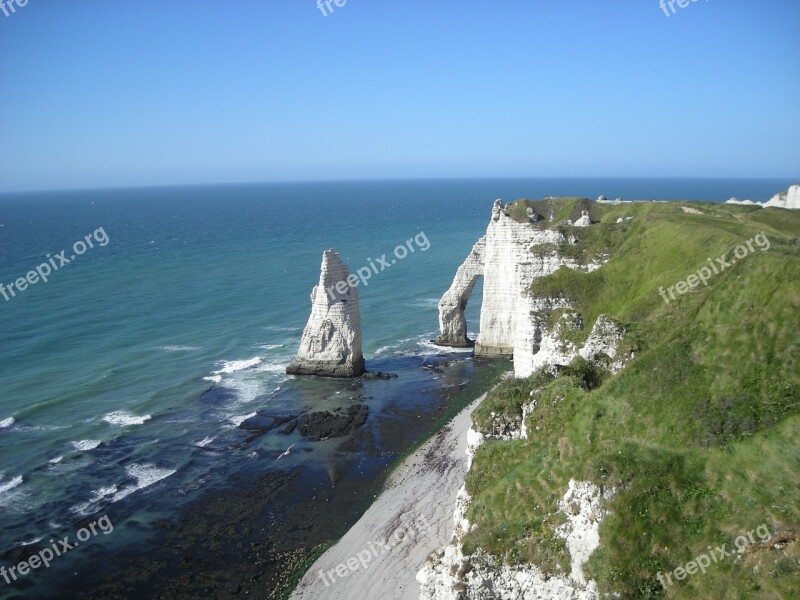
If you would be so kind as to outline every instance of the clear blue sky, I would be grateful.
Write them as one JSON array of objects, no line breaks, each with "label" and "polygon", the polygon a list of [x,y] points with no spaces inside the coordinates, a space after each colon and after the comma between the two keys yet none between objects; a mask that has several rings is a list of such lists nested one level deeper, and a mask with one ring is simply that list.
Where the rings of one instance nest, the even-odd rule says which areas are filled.
[{"label": "clear blue sky", "polygon": [[30,0],[9,17],[0,15],[0,191],[32,189],[242,181],[418,177],[503,176],[753,176],[800,177],[800,4],[797,0],[699,0],[667,17],[655,0],[351,0],[324,18],[313,0]]}]

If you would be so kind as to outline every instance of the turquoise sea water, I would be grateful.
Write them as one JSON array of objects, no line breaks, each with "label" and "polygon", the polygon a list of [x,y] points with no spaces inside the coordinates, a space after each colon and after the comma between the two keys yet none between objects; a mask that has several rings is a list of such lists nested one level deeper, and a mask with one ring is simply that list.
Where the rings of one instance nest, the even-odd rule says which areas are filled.
[{"label": "turquoise sea water", "polygon": [[[7,286],[64,249],[67,259],[76,253],[74,243],[102,229],[108,244],[93,247],[8,301],[0,295],[0,555],[9,566],[26,548],[107,513],[121,521],[149,523],[174,516],[208,486],[226,484],[244,471],[268,471],[291,443],[299,444],[279,465],[298,466],[342,450],[336,444],[312,446],[297,438],[267,437],[247,447],[247,433],[235,426],[259,411],[286,412],[335,402],[342,389],[332,382],[288,378],[283,370],[295,351],[310,309],[309,292],[317,280],[322,251],[333,246],[354,271],[423,233],[431,247],[416,251],[375,276],[360,291],[364,350],[369,368],[400,371],[398,381],[366,383],[365,392],[375,399],[374,411],[416,406],[439,388],[464,384],[469,374],[434,377],[418,369],[425,356],[442,352],[427,342],[437,331],[437,302],[475,241],[485,232],[493,199],[561,195],[689,199],[722,201],[732,196],[762,201],[789,186],[789,180],[525,180],[521,179],[244,185],[0,195],[0,281]],[[135,526],[113,534],[117,548],[139,543]],[[481,288],[469,306],[470,331],[476,332]]]}]

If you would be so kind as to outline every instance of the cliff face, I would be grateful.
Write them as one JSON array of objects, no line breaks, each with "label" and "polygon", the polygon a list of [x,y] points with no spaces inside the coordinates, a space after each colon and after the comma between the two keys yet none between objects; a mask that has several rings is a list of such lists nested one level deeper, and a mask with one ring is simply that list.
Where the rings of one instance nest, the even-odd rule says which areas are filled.
[{"label": "cliff face", "polygon": [[298,354],[286,370],[288,374],[329,376],[334,377],[357,377],[365,371],[365,364],[362,352],[360,313],[357,288],[346,284],[351,272],[332,248],[323,253],[319,283],[312,290],[310,298],[312,305],[311,314],[302,336]]},{"label": "cliff face", "polygon": [[535,277],[550,274],[569,262],[556,254],[534,256],[530,250],[537,246],[556,245],[564,242],[564,236],[557,231],[533,228],[530,224],[517,222],[506,214],[499,199],[493,206],[491,219],[485,239],[483,299],[480,322],[480,330],[474,352],[478,356],[510,356],[514,353],[515,334],[518,316],[517,305]]}]

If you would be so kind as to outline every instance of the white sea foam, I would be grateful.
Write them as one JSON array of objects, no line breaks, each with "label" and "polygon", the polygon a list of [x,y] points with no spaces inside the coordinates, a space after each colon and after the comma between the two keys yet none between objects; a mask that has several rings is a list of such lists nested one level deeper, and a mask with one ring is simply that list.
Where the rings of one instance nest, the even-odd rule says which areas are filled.
[{"label": "white sea foam", "polygon": [[423,340],[418,343],[418,345],[433,354],[443,354],[456,353],[471,354],[473,351],[473,347],[465,348],[445,347],[439,346],[427,340]]},{"label": "white sea foam", "polygon": [[9,491],[17,487],[22,484],[23,480],[23,476],[17,476],[5,483],[0,483],[0,495],[4,494]]},{"label": "white sea foam", "polygon": [[207,437],[195,443],[194,445],[202,448],[214,441],[215,437]]},{"label": "white sea foam", "polygon": [[391,345],[386,345],[388,346],[383,346],[377,349],[374,354],[376,356],[380,356],[384,354],[389,352],[391,350],[397,348],[397,346]]},{"label": "white sea foam", "polygon": [[258,356],[250,359],[234,361],[221,361],[222,368],[220,370],[212,372],[212,374],[229,374],[248,369],[260,364],[262,362],[262,358]]},{"label": "white sea foam", "polygon": [[193,346],[170,345],[168,346],[163,346],[158,349],[170,352],[191,352],[200,350],[201,348]]},{"label": "white sea foam", "polygon": [[178,470],[157,467],[151,464],[133,464],[125,468],[128,475],[136,480],[136,484],[131,486],[126,487],[116,492],[112,498],[112,502],[116,502],[141,489],[146,488],[174,474]]},{"label": "white sea foam", "polygon": [[9,428],[14,425],[15,421],[15,417],[10,417],[1,421],[0,422],[0,429],[4,429]]},{"label": "white sea foam", "polygon": [[262,357],[255,357],[247,360],[229,361],[221,361],[217,364],[222,368],[211,372],[210,375],[203,378],[205,380],[213,382],[218,384],[222,382],[223,375],[227,375],[248,369],[250,369],[260,364],[262,361]]},{"label": "white sea foam", "polygon": [[[214,371],[204,379],[215,383],[231,390],[235,393],[237,404],[245,404],[253,401],[260,397],[270,393],[274,385],[286,379],[285,369],[288,359],[278,358],[265,362],[262,357],[256,357],[246,360],[222,362],[220,370]],[[267,377],[267,375],[281,375],[280,380],[276,381],[274,377]]]},{"label": "white sea foam", "polygon": [[151,415],[138,416],[128,411],[114,411],[104,416],[102,420],[110,424],[122,426],[140,425],[151,419]]},{"label": "white sea foam", "polygon": [[87,516],[99,510],[101,502],[110,498],[118,491],[117,485],[114,485],[92,491],[92,497],[87,501],[71,507],[71,512],[84,516]]},{"label": "white sea foam", "polygon": [[36,543],[44,539],[44,536],[40,536],[29,541],[23,542],[20,543],[21,546],[28,546]]},{"label": "white sea foam", "polygon": [[263,373],[279,373],[285,374],[286,365],[289,361],[279,360],[273,362],[265,363],[260,366],[256,369],[254,369],[254,372]]},{"label": "white sea foam", "polygon": [[418,299],[412,303],[414,306],[423,307],[438,307],[440,299],[438,298],[428,298],[424,299]]},{"label": "white sea foam", "polygon": [[49,463],[54,465],[58,464],[63,460],[63,456],[58,456],[48,461]]},{"label": "white sea foam", "polygon": [[83,440],[79,441],[74,441],[69,443],[77,450],[80,451],[89,451],[94,449],[98,447],[102,442],[102,440]]},{"label": "white sea foam", "polygon": [[242,424],[246,420],[256,416],[257,415],[256,411],[246,415],[232,416],[228,417],[228,421],[232,423],[233,425],[237,427]]},{"label": "white sea foam", "polygon": [[268,351],[276,349],[281,348],[285,345],[283,344],[264,344],[266,345],[262,345],[258,346],[259,349]]}]

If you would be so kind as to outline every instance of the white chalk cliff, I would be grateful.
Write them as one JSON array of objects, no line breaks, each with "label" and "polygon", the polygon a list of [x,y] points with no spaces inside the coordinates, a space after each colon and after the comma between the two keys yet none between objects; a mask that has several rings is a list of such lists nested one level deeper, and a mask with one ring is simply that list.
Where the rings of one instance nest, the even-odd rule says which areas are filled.
[{"label": "white chalk cliff", "polygon": [[[558,246],[575,241],[566,239],[563,233],[528,222],[518,222],[509,216],[498,199],[494,204],[486,235],[479,240],[458,270],[450,287],[439,302],[440,335],[435,342],[449,346],[470,346],[464,312],[478,277],[484,276],[479,336],[475,344],[475,354],[479,356],[514,356],[516,377],[527,377],[535,370],[549,364],[566,364],[578,354],[579,349],[566,346],[551,336],[541,315],[557,308],[568,308],[569,304],[562,299],[532,297],[528,291],[535,279],[552,274],[563,266],[576,270],[591,271],[600,267],[600,261],[583,265],[558,253]],[[579,220],[584,227],[591,225],[587,211]]]},{"label": "white chalk cliff", "polygon": [[[319,283],[313,288],[310,296],[312,307],[310,316],[302,336],[298,353],[286,370],[288,374],[339,377],[357,377],[365,371],[365,363],[362,352],[360,313],[357,287],[346,285],[350,272],[335,250],[329,249],[323,253]],[[339,291],[346,288],[344,293]]]},{"label": "white chalk cliff", "polygon": [[785,192],[778,193],[765,203],[759,203],[748,200],[739,200],[732,198],[725,203],[730,204],[735,204],[762,207],[774,207],[787,209],[800,210],[800,183],[792,186]]}]

